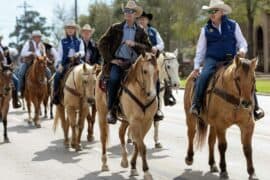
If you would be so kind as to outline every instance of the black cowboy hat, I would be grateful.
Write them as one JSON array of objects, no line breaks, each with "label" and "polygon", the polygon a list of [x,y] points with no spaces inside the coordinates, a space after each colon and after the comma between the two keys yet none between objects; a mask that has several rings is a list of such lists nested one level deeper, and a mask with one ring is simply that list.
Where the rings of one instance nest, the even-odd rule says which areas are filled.
[{"label": "black cowboy hat", "polygon": [[146,13],[144,10],[141,16],[141,17],[145,17],[149,19],[151,21],[153,18],[153,14],[149,13]]}]

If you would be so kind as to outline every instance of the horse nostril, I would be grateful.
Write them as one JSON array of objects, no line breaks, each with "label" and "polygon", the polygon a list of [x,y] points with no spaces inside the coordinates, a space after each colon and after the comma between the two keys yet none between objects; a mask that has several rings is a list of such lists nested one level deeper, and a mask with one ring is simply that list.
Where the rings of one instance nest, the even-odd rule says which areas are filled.
[{"label": "horse nostril", "polygon": [[94,105],[95,104],[95,100],[92,98],[88,98],[87,101],[90,105]]},{"label": "horse nostril", "polygon": [[148,91],[147,96],[150,96],[152,94],[149,92]]}]

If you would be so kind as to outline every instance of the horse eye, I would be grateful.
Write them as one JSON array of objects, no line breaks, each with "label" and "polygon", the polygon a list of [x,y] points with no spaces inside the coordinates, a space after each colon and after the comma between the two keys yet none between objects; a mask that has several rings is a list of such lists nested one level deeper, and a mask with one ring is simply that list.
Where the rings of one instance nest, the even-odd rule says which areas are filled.
[{"label": "horse eye", "polygon": [[169,70],[171,68],[169,64],[167,67]]},{"label": "horse eye", "polygon": [[147,71],[145,70],[142,72],[145,74],[147,74]]}]

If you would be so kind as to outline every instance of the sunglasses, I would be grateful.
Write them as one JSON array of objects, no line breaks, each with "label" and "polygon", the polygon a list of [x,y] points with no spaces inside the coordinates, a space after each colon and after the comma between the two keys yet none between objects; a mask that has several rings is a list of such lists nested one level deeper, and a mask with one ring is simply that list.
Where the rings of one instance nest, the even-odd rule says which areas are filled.
[{"label": "sunglasses", "polygon": [[128,14],[132,14],[136,12],[134,9],[125,8],[124,11],[124,13]]},{"label": "sunglasses", "polygon": [[212,10],[208,10],[208,14],[215,14],[220,10],[216,9],[210,9]]}]

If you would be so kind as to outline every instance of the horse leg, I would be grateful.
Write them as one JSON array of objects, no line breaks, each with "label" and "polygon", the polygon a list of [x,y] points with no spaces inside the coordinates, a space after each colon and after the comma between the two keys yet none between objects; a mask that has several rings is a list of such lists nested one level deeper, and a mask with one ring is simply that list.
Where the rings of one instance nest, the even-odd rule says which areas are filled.
[{"label": "horse leg", "polygon": [[208,137],[209,153],[209,160],[210,172],[214,173],[219,171],[218,170],[218,169],[216,165],[214,154],[214,149],[216,141],[216,134],[215,129],[212,125],[210,128],[209,139]]},{"label": "horse leg", "polygon": [[131,160],[130,165],[131,163],[131,171],[130,176],[137,176],[139,175],[137,170],[136,168],[136,164],[138,153],[138,147],[136,142],[133,142],[134,146],[133,154]]},{"label": "horse leg", "polygon": [[77,132],[78,127],[77,129],[76,118],[76,111],[72,109],[67,109],[67,115],[69,122],[70,125],[72,130],[71,146],[74,149],[76,149]]},{"label": "horse leg", "polygon": [[194,150],[193,149],[193,144],[196,131],[196,121],[192,115],[186,113],[187,118],[186,122],[188,127],[187,136],[188,134],[188,146],[187,155],[185,159],[186,164],[188,165],[192,165],[193,163]]},{"label": "horse leg", "polygon": [[54,118],[53,113],[53,108],[52,97],[50,97],[50,118],[53,119]]},{"label": "horse leg", "polygon": [[243,147],[243,150],[246,158],[247,164],[247,171],[249,175],[249,180],[257,180],[258,178],[256,177],[255,170],[253,165],[252,152],[252,139],[254,128],[254,123],[255,122],[251,121],[250,122],[247,126],[247,124],[240,126],[241,134],[241,139]]},{"label": "horse leg", "polygon": [[106,120],[106,116],[107,112],[106,112],[102,111],[104,112],[99,112],[98,116],[99,118],[100,135],[100,137],[102,145],[102,171],[109,171],[109,168],[107,164],[107,156],[106,152],[107,148],[106,150],[107,141],[109,137],[109,127]]},{"label": "horse leg", "polygon": [[36,99],[34,100],[35,114],[34,121],[36,128],[41,128],[41,125],[39,115],[41,111],[40,108],[41,101],[40,101]]},{"label": "horse leg", "polygon": [[162,145],[159,141],[159,122],[157,121],[155,122],[154,123],[154,134],[155,148],[159,149],[162,148]]},{"label": "horse leg", "polygon": [[128,161],[127,157],[128,157],[126,146],[125,140],[125,136],[128,125],[128,123],[126,122],[122,122],[119,129],[119,136],[121,143],[122,156],[121,165],[123,168],[127,168],[128,166]]},{"label": "horse leg", "polygon": [[25,110],[25,101],[23,97],[21,98],[22,102],[22,109]]},{"label": "horse leg", "polygon": [[2,108],[2,112],[0,118],[1,119],[3,120],[4,134],[4,141],[5,143],[9,143],[10,142],[8,137],[7,130],[7,117],[9,106],[8,104],[4,105]]},{"label": "horse leg", "polygon": [[61,123],[64,134],[64,146],[67,148],[69,148],[70,143],[69,140],[69,121],[68,117],[66,118],[65,114],[65,110],[64,106],[60,105],[57,106],[60,116],[61,116]]},{"label": "horse leg", "polygon": [[28,120],[27,121],[30,126],[32,123],[31,110],[31,103],[29,99],[26,100],[26,101],[28,113]]},{"label": "horse leg", "polygon": [[94,127],[96,112],[96,107],[94,104],[91,108],[91,113],[90,115],[90,111],[87,116],[88,128],[88,133],[87,138],[88,142],[92,142],[94,139]]},{"label": "horse leg", "polygon": [[77,141],[76,144],[76,151],[78,151],[82,150],[81,143],[81,138],[84,127],[85,121],[85,117],[86,119],[87,114],[89,114],[89,109],[87,105],[83,107],[80,111],[79,119],[77,127],[78,127]]},{"label": "horse leg", "polygon": [[220,155],[220,170],[221,170],[220,174],[220,178],[223,179],[229,179],[228,173],[226,167],[226,163],[225,154],[227,147],[226,134],[226,130],[222,129],[216,129],[216,131],[218,139],[218,147]]},{"label": "horse leg", "polygon": [[128,144],[132,143],[132,136],[130,130],[130,128],[128,128],[128,132],[127,135],[128,137],[127,142]]},{"label": "horse leg", "polygon": [[47,113],[48,97],[45,97],[43,101],[44,109],[44,118],[47,119],[48,118]]}]

